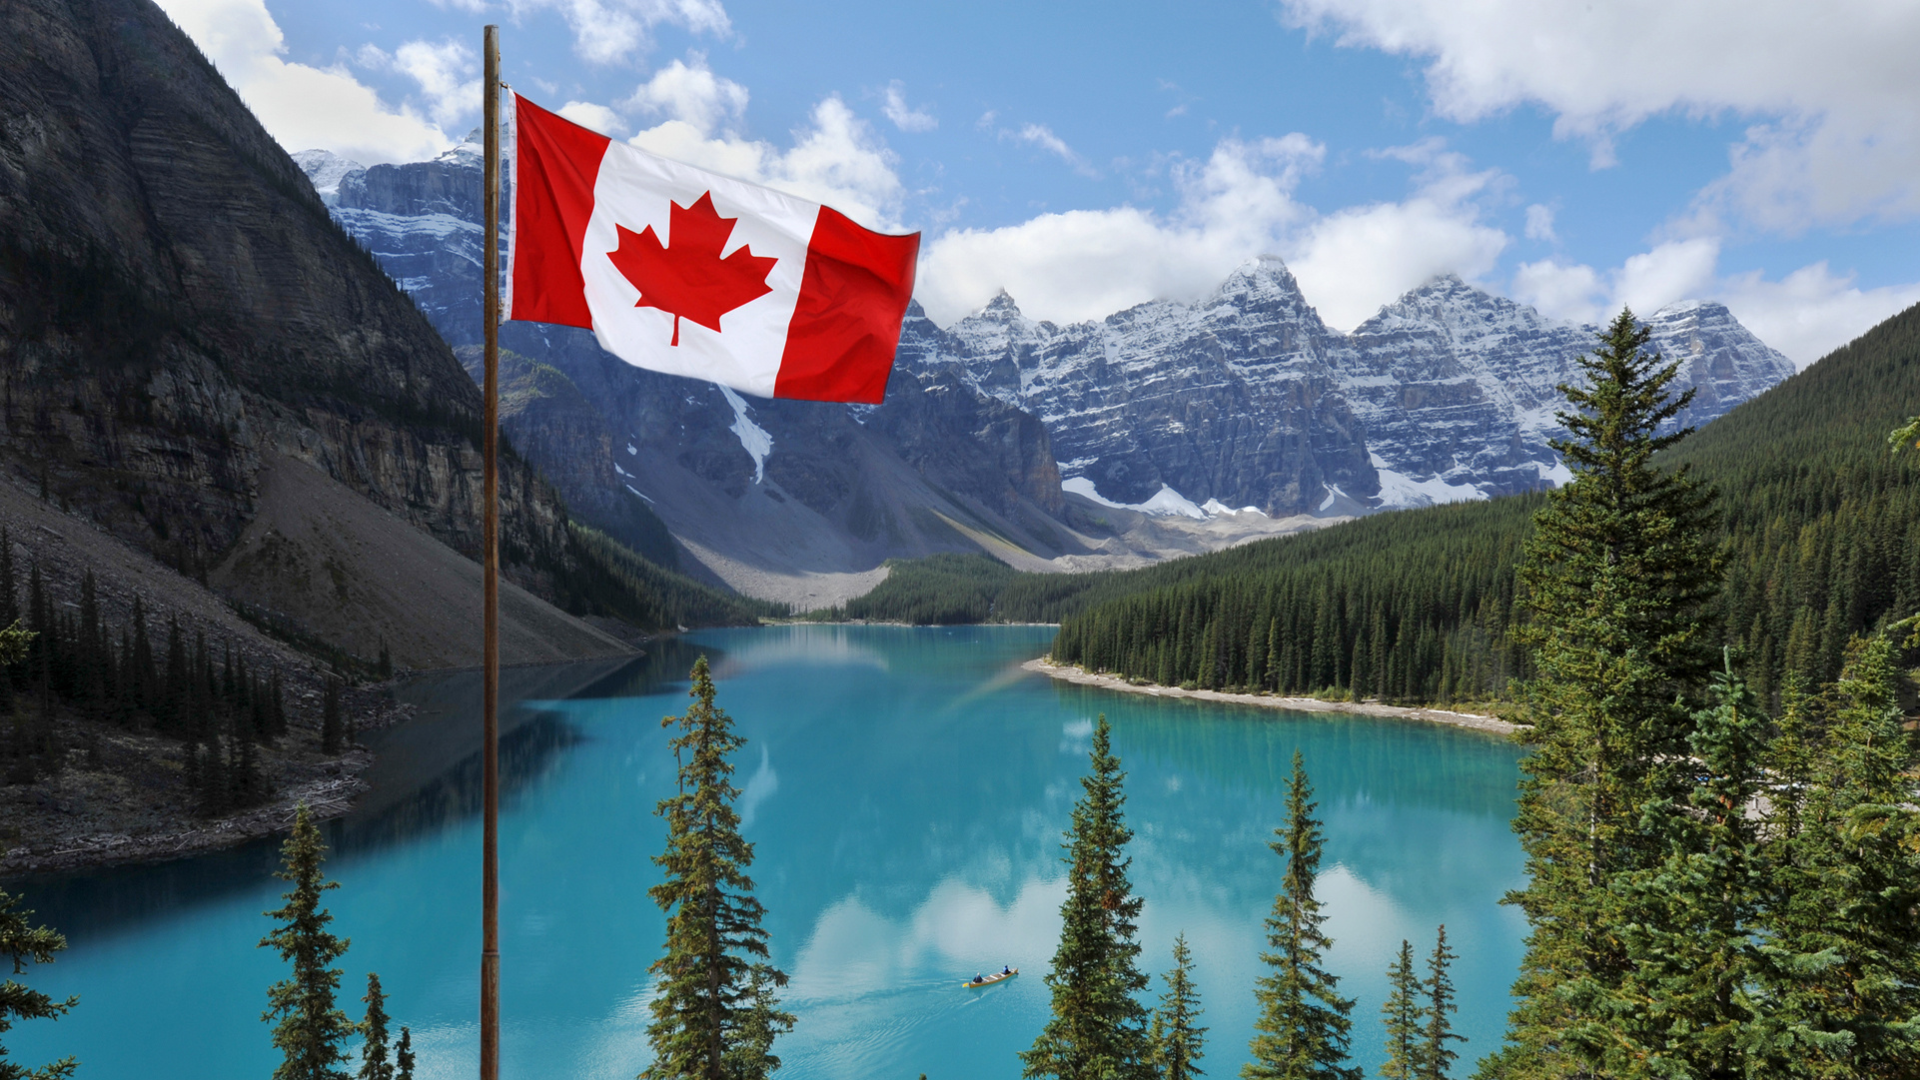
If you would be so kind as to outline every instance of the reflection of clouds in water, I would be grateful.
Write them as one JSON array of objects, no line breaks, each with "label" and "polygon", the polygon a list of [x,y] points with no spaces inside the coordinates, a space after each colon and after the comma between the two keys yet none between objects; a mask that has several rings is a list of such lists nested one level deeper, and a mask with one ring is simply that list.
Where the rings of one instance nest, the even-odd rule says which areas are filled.
[{"label": "reflection of clouds in water", "polygon": [[[586,1027],[566,1042],[579,1048],[568,1074],[583,1080],[629,1080],[652,1062],[653,1056],[645,1031],[653,1019],[650,1008],[655,995],[655,984],[650,980],[636,985],[621,997],[610,1015]],[[474,1070],[470,1067],[462,1077],[471,1076]]]},{"label": "reflection of clouds in water", "polygon": [[779,786],[778,774],[771,768],[768,747],[763,743],[760,748],[762,760],[757,770],[750,778],[742,791],[739,799],[741,827],[748,827],[753,824],[757,808],[761,802],[777,793]]},{"label": "reflection of clouds in water", "polygon": [[1094,728],[1094,720],[1084,718],[1062,724],[1062,736],[1059,746],[1060,752],[1085,755],[1091,753],[1091,738]]},{"label": "reflection of clouds in water", "polygon": [[885,672],[890,666],[881,651],[858,643],[842,627],[795,627],[770,628],[766,633],[729,641],[713,672],[716,679],[737,677],[756,667],[791,664],[826,666],[869,666]]},{"label": "reflection of clouds in water", "polygon": [[850,997],[917,984],[930,978],[943,984],[990,967],[1012,964],[1033,973],[1043,971],[1057,944],[1060,906],[1065,897],[1065,879],[1028,879],[1004,909],[986,891],[951,877],[936,885],[926,899],[905,919],[893,919],[874,911],[857,896],[849,896],[828,907],[815,922],[812,936],[795,961],[791,996],[796,1000]]}]

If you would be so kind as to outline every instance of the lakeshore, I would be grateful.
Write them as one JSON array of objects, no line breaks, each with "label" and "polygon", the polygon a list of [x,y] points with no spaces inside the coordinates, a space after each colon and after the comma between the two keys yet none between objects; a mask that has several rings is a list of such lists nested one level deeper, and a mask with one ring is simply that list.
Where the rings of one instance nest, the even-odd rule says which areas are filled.
[{"label": "lakeshore", "polygon": [[1514,734],[1521,726],[1491,716],[1430,708],[1394,706],[1375,702],[1333,702],[1312,698],[1236,693],[1132,683],[1118,677],[1088,672],[1076,666],[1055,664],[1042,657],[1022,663],[1021,668],[1062,681],[1151,696],[1180,697],[1295,711],[1330,712],[1421,720],[1507,736]]}]

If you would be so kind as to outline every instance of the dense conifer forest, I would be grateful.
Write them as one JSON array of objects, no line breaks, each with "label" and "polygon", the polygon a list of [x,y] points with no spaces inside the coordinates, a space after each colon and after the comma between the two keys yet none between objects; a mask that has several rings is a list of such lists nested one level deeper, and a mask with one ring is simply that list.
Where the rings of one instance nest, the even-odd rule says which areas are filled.
[{"label": "dense conifer forest", "polygon": [[54,718],[62,711],[118,728],[148,730],[183,744],[185,782],[201,813],[215,815],[264,802],[272,793],[259,762],[259,746],[271,745],[288,731],[285,692],[279,670],[254,670],[229,642],[210,642],[205,630],[169,616],[163,624],[151,619],[137,596],[128,623],[116,627],[104,619],[91,570],[82,579],[77,610],[65,611],[50,598],[36,563],[20,573],[6,529],[0,529],[0,628],[17,626],[28,632],[20,660],[0,668],[0,716],[9,717],[0,744],[0,765],[7,783],[27,783],[61,768],[69,751],[82,750],[97,758],[99,746],[65,746]]},{"label": "dense conifer forest", "polygon": [[[1517,563],[1541,495],[1381,514],[1333,528],[1119,574],[1017,574],[982,556],[950,556],[899,564],[883,587],[845,607],[847,617],[926,622],[989,621],[1060,621],[1054,659],[1162,684],[1438,702],[1500,698],[1527,662],[1511,638]],[[1718,494],[1724,587],[1709,612],[1719,641],[1741,649],[1760,699],[1775,701],[1789,672],[1817,687],[1838,677],[1849,638],[1920,608],[1920,454],[1890,454],[1887,437],[1920,403],[1920,306],[1904,312],[1660,455],[1663,468],[1688,467]]]}]

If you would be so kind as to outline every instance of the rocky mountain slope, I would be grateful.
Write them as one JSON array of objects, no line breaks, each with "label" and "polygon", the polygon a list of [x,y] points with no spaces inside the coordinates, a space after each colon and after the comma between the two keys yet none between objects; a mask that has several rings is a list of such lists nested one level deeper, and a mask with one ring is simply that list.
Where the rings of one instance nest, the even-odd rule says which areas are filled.
[{"label": "rocky mountain slope", "polygon": [[[313,545],[282,543],[278,562],[239,560],[239,542],[263,510],[263,478],[285,467],[313,470],[344,497],[365,500],[376,519],[413,527],[462,556],[479,550],[479,392],[432,325],[330,215],[299,167],[279,148],[191,41],[149,0],[18,0],[0,11],[0,255],[0,464],[51,499],[198,580],[278,597],[295,623],[316,627],[356,602],[352,590],[284,588],[291,579],[338,580],[343,571]],[[523,460],[509,458],[503,471],[503,545],[512,577],[541,593],[572,557],[565,505]],[[378,640],[360,634],[334,643],[368,657]],[[311,507],[296,500],[277,521],[300,532],[298,517]]]}]

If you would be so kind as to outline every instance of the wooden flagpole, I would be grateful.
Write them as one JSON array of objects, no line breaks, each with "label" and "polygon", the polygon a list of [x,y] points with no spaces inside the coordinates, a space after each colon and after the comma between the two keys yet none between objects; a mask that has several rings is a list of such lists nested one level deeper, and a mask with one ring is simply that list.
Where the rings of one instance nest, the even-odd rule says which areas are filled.
[{"label": "wooden flagpole", "polygon": [[500,319],[499,246],[500,133],[499,126],[499,49],[497,24],[484,27],[483,129],[484,150],[483,185],[484,369],[483,664],[483,923],[480,986],[480,1080],[499,1080],[498,829],[498,719],[499,640],[498,625],[498,486],[497,463],[498,400],[498,330]]}]

